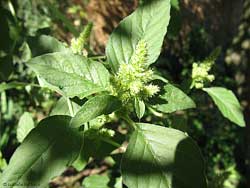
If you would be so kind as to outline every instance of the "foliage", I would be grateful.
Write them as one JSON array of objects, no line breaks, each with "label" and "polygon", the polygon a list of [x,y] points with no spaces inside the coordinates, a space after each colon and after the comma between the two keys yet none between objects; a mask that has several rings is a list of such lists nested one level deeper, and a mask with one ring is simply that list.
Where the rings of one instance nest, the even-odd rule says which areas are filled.
[{"label": "foliage", "polygon": [[[20,118],[17,128],[17,140],[21,143],[12,156],[7,167],[2,156],[0,168],[4,170],[0,177],[2,187],[14,187],[18,184],[46,187],[53,177],[60,175],[68,166],[73,166],[77,169],[82,169],[94,159],[103,159],[109,156],[114,162],[119,172],[119,176],[103,175],[92,175],[83,180],[82,185],[86,187],[122,187],[121,181],[128,187],[146,188],[155,186],[164,188],[193,187],[207,187],[206,170],[202,154],[197,144],[188,134],[189,130],[184,125],[187,117],[193,118],[194,125],[198,130],[200,124],[194,116],[202,116],[203,112],[199,110],[200,101],[194,96],[203,92],[208,94],[218,107],[224,117],[244,128],[245,123],[240,104],[232,91],[222,87],[207,87],[216,77],[209,73],[219,54],[218,48],[207,58],[198,64],[193,62],[193,70],[186,87],[173,84],[173,80],[165,78],[151,67],[159,57],[170,19],[170,5],[179,10],[178,1],[162,0],[149,0],[143,2],[131,15],[122,20],[112,33],[107,44],[106,53],[107,58],[105,63],[84,52],[88,52],[87,43],[91,30],[92,24],[87,25],[83,32],[73,38],[69,46],[50,36],[44,35],[37,37],[34,43],[21,39],[23,52],[20,61],[25,63],[25,76],[30,83],[24,82],[5,82],[0,85],[1,99],[1,114],[5,115],[4,119],[10,121],[14,117],[13,99],[7,99],[6,94],[13,89],[22,91],[32,97],[32,92],[41,93],[42,97],[37,103],[41,109],[43,115],[41,120],[33,120],[32,113],[27,113],[30,104],[21,104],[21,109],[18,113]],[[20,11],[18,19],[24,19],[25,26],[21,29],[28,29],[27,36],[36,36],[40,29],[47,28],[51,20],[32,9],[32,1],[23,1],[31,12]],[[208,185],[212,186],[228,184],[222,177]],[[37,19],[44,24],[38,25],[29,23],[31,14],[36,14],[33,21],[37,23]],[[56,104],[45,104],[45,100],[52,101],[59,96],[61,97]],[[49,3],[50,10],[64,20],[54,7]],[[0,73],[4,81],[9,80],[10,75],[7,70],[7,75]],[[2,64],[6,61],[8,49],[2,52],[4,60]],[[1,139],[1,148],[7,144],[8,140]],[[37,77],[38,85],[35,81],[34,72]],[[6,137],[10,133],[4,129]],[[178,118],[177,113],[185,114]],[[12,33],[7,34],[12,40]],[[121,126],[126,132],[120,131]],[[233,174],[233,170],[229,168],[230,173]],[[31,111],[35,111],[35,105]],[[209,100],[206,95],[205,100]]]}]

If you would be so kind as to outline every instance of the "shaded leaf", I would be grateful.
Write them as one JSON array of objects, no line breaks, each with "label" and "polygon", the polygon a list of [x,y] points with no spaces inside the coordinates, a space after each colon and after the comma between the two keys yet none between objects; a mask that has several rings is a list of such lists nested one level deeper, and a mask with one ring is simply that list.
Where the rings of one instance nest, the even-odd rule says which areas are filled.
[{"label": "shaded leaf", "polygon": [[153,107],[159,111],[166,113],[171,113],[179,110],[183,110],[191,108],[195,108],[196,106],[192,99],[188,96],[182,91],[178,88],[170,84],[166,84],[163,89],[162,94],[153,100],[152,101]]},{"label": "shaded leaf", "polygon": [[30,44],[33,56],[37,56],[42,55],[47,53],[60,52],[70,52],[70,49],[65,46],[67,45],[61,42],[55,38],[47,35],[41,35],[41,36],[34,38],[30,38],[29,40],[29,44]]},{"label": "shaded leaf", "polygon": [[32,130],[24,140],[20,147],[16,150],[11,159],[8,166],[3,173],[0,180],[2,188],[12,188],[18,184],[24,184],[26,185],[31,184],[34,186],[38,186],[42,188],[48,187],[48,183],[50,179],[58,175],[63,172],[64,169],[74,161],[79,153],[80,149],[80,138],[79,133],[75,130],[68,127],[71,118],[67,116],[55,116],[44,119],[40,122],[37,127]]},{"label": "shaded leaf", "polygon": [[124,183],[131,188],[150,188],[154,187],[161,188],[185,188],[198,187],[206,188],[206,179],[204,173],[204,162],[200,150],[193,140],[182,132],[174,129],[166,128],[150,124],[144,124],[140,123],[137,130],[132,135],[127,149],[122,161],[122,175]]},{"label": "shaded leaf", "polygon": [[4,57],[0,57],[0,81],[4,81],[8,80],[14,69],[14,66],[12,61],[12,57],[10,56],[6,56]]}]

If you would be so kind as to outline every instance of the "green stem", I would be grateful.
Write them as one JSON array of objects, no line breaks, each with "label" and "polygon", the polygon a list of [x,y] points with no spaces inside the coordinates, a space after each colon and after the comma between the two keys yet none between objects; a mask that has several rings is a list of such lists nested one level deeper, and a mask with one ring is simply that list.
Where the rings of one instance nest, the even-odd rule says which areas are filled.
[{"label": "green stem", "polygon": [[127,116],[129,115],[125,115],[120,117],[123,118],[128,124],[132,130],[135,130],[137,127],[134,121],[129,117]]},{"label": "green stem", "polygon": [[67,98],[67,102],[70,114],[73,118],[74,114],[72,102],[69,98]]},{"label": "green stem", "polygon": [[92,56],[94,57],[90,57],[90,59],[96,60],[101,59],[106,59],[106,56]]},{"label": "green stem", "polygon": [[121,145],[118,143],[108,138],[101,138],[102,141],[103,139],[103,141],[112,145],[116,147],[120,147]]}]

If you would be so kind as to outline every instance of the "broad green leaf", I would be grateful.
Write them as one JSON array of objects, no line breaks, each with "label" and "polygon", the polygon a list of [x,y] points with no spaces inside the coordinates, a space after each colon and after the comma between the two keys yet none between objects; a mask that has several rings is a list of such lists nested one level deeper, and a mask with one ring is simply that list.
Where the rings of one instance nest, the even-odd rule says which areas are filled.
[{"label": "broad green leaf", "polygon": [[67,45],[61,42],[55,38],[50,36],[44,35],[42,35],[36,38],[31,38],[29,41],[29,43],[31,46],[33,56],[44,55],[42,54],[57,52],[68,52],[71,50],[65,46]]},{"label": "broad green leaf", "polygon": [[143,116],[145,112],[145,104],[142,100],[135,98],[135,110],[138,118],[141,119]]},{"label": "broad green leaf", "polygon": [[31,114],[27,112],[25,112],[20,118],[19,123],[18,121],[17,132],[17,139],[19,142],[23,142],[24,139],[28,134],[35,126],[33,119]]},{"label": "broad green leaf", "polygon": [[159,55],[161,51],[161,49],[166,32],[170,17],[170,0],[147,0],[134,12],[129,16],[124,19],[113,32],[110,37],[107,45],[106,54],[109,62],[114,72],[118,71],[120,63],[129,63],[131,57],[135,50],[135,48],[139,41],[142,40],[146,42],[147,46],[148,55],[146,64],[150,65],[155,62]]},{"label": "broad green leaf", "polygon": [[191,108],[195,108],[196,106],[192,99],[189,97],[182,91],[178,88],[170,84],[168,84],[164,86],[163,90],[160,95],[153,100],[152,101],[153,107],[159,111],[166,113],[171,113],[179,110],[183,110]]},{"label": "broad green leaf", "polygon": [[24,184],[26,185],[31,184],[34,186],[38,186],[42,188],[48,187],[48,182],[54,177],[61,174],[65,168],[73,162],[76,158],[79,153],[80,149],[80,136],[77,130],[69,128],[69,123],[71,118],[67,116],[54,116],[45,119],[40,122],[37,127],[32,130],[24,140],[20,147],[16,150],[11,159],[8,166],[3,173],[0,182],[2,188],[11,188],[15,187],[14,185],[20,184]]},{"label": "broad green leaf", "polygon": [[204,88],[203,90],[208,93],[215,103],[223,115],[223,116],[227,118],[238,125],[244,128],[245,124],[244,118],[240,104],[238,100],[232,91],[221,87],[212,87],[210,88]]},{"label": "broad green leaf", "polygon": [[118,98],[115,97],[110,95],[100,95],[102,96],[97,96],[92,98],[85,103],[72,119],[71,122],[71,126],[77,128],[75,127],[79,127],[85,123],[101,115],[107,115],[117,110],[121,107],[121,103]]},{"label": "broad green leaf", "polygon": [[140,123],[130,139],[128,147],[122,161],[122,175],[124,183],[130,188],[150,188],[154,187],[161,188],[192,188],[196,187],[203,188],[207,188],[204,172],[204,162],[200,151],[198,147],[192,139],[182,132],[177,130],[158,126],[150,124],[146,124]]},{"label": "broad green leaf", "polygon": [[100,63],[91,60],[79,55],[75,55],[71,53],[63,52],[58,52],[54,53],[48,54],[36,57],[30,60],[27,65],[39,75],[43,79],[54,87],[49,87],[52,89],[58,91],[63,95],[67,97],[73,97],[78,96],[79,98],[83,98],[94,93],[98,92],[103,91],[108,87],[109,83],[109,73],[104,66]]},{"label": "broad green leaf", "polygon": [[108,176],[97,175],[93,175],[91,176],[90,176],[84,179],[83,183],[81,184],[85,187],[83,188],[109,188],[108,184],[109,182],[110,181]]},{"label": "broad green leaf", "polygon": [[[65,97],[61,97],[57,102],[53,109],[52,110],[50,114],[50,116],[59,115],[66,115],[71,116],[67,102],[67,99]],[[77,112],[80,108],[80,106],[76,103],[72,101],[72,107],[74,112]]]}]

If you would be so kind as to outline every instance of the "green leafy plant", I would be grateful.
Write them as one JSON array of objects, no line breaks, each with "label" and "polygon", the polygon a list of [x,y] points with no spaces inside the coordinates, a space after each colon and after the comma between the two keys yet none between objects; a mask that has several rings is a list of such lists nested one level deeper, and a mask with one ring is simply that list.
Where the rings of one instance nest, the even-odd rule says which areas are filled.
[{"label": "green leafy plant", "polygon": [[[8,165],[1,176],[1,187],[14,187],[19,184],[47,187],[50,180],[64,171],[66,167],[72,165],[79,169],[84,168],[91,158],[101,158],[111,154],[115,149],[126,147],[122,143],[127,140],[118,141],[116,137],[124,138],[115,129],[108,126],[117,119],[126,121],[128,145],[121,161],[122,182],[129,188],[146,188],[157,187],[161,188],[202,187],[207,187],[204,162],[200,151],[196,143],[184,132],[174,129],[152,124],[140,122],[148,108],[154,114],[162,113],[167,114],[196,107],[194,101],[180,89],[164,78],[156,74],[150,66],[157,61],[170,19],[170,0],[149,0],[143,1],[136,11],[122,21],[111,35],[106,50],[107,61],[104,65],[83,53],[83,48],[91,29],[90,24],[78,38],[72,40],[72,45],[68,47],[50,36],[43,36],[44,51],[48,53],[32,58],[26,65],[37,74],[40,86],[48,88],[58,93],[62,96],[49,116],[35,126],[30,115],[24,114],[23,118],[28,118],[30,125],[22,126],[18,134],[19,139],[22,143],[13,155]],[[201,89],[209,94],[224,116],[240,126],[245,125],[239,102],[232,92],[224,88],[217,87],[203,88],[207,81],[212,82],[212,77],[208,73],[215,59],[208,58],[209,64],[193,65],[192,83],[189,88]],[[97,184],[96,177],[91,177],[82,182],[85,187],[97,187],[98,185],[88,185],[93,181]],[[103,177],[100,181],[107,186],[109,178]],[[5,84],[0,88],[4,90],[12,87]],[[133,118],[135,113],[138,118]]]}]

